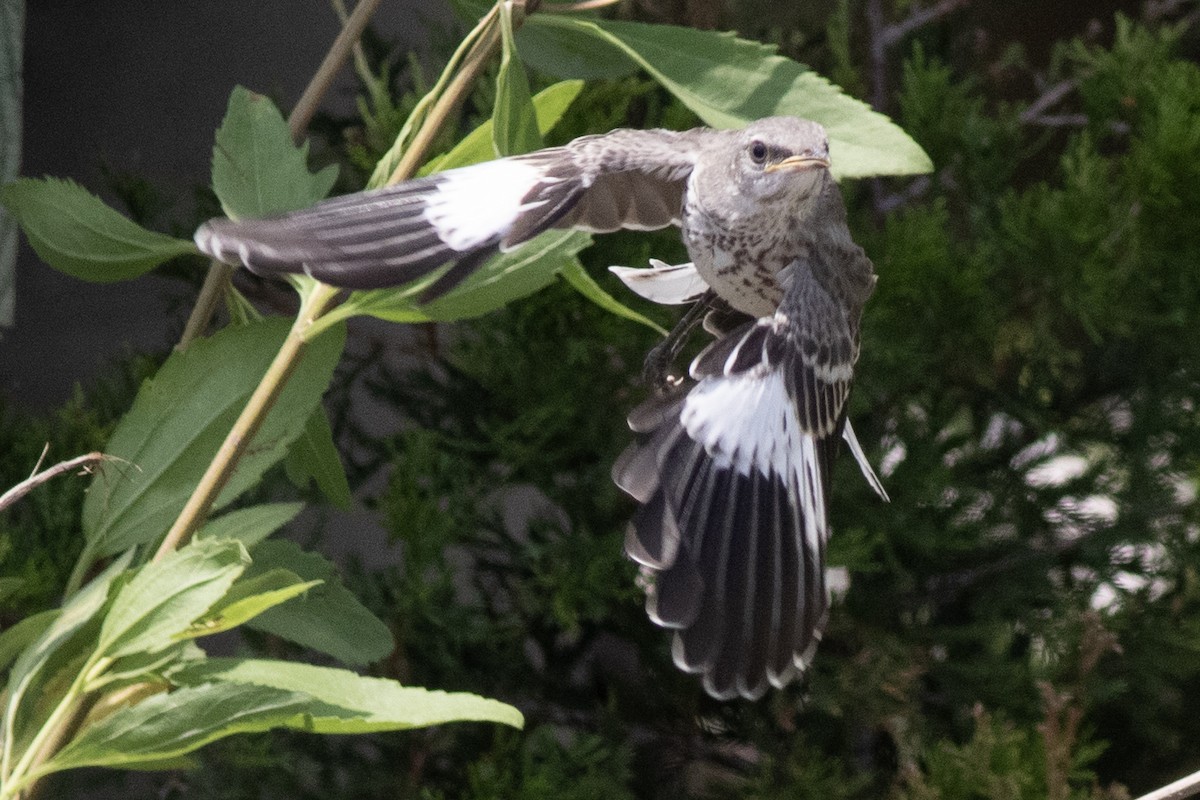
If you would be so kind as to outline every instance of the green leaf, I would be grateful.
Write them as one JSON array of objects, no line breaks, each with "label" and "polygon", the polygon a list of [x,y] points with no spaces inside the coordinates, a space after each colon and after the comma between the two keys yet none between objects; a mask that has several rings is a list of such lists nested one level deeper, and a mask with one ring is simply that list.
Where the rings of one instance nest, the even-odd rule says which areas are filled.
[{"label": "green leaf", "polygon": [[262,542],[252,550],[253,564],[246,574],[247,580],[274,570],[286,570],[298,576],[301,580],[322,582],[294,601],[271,608],[248,622],[249,627],[331,655],[348,664],[367,664],[383,658],[393,650],[394,642],[390,629],[361,604],[359,600],[342,585],[334,565],[319,555],[305,552],[293,542],[283,540]]},{"label": "green leaf", "polygon": [[318,406],[310,416],[302,434],[292,445],[284,461],[287,476],[292,483],[301,488],[307,488],[310,481],[315,481],[318,488],[330,503],[341,509],[348,509],[351,504],[351,492],[324,407]]},{"label": "green leaf", "polygon": [[[98,471],[84,503],[82,521],[91,557],[118,552],[132,546],[158,540],[176,518],[288,333],[288,321],[270,319],[224,330],[209,339],[195,342],[187,350],[173,353],[154,378],[144,382],[130,411],[123,417],[105,448],[106,453],[129,461],[123,468]],[[321,336],[310,342],[299,364],[214,507],[220,508],[258,481],[264,471],[282,458],[302,431],[330,380],[344,341],[344,328],[338,327],[334,335]]]},{"label": "green leaf", "polygon": [[96,617],[107,602],[110,588],[115,580],[124,573],[132,559],[134,553],[128,552],[118,557],[104,570],[80,590],[70,597],[37,639],[19,655],[9,676],[7,701],[2,718],[9,720],[18,714],[26,693],[47,664],[54,660],[59,650]]},{"label": "green leaf", "polygon": [[308,144],[297,146],[293,143],[286,121],[271,101],[238,85],[231,94],[226,115],[216,134],[212,173],[213,187],[226,214],[232,218],[258,217],[308,207],[326,196],[337,179],[337,166],[330,165],[316,173],[310,173],[307,166]]},{"label": "green leaf", "polygon": [[585,269],[579,259],[573,259],[559,272],[564,279],[583,296],[605,310],[613,314],[644,325],[665,336],[668,332],[659,325],[643,315],[631,309],[617,300],[600,286]]},{"label": "green leaf", "polygon": [[[492,140],[493,122],[489,119],[477,127],[446,154],[430,161],[418,172],[420,176],[490,160],[496,156]],[[543,136],[554,127],[582,90],[584,82],[580,80],[568,80],[551,85],[534,96],[532,100],[539,134]]]},{"label": "green leaf", "polygon": [[365,314],[396,322],[448,321],[479,316],[501,307],[514,300],[531,294],[550,284],[557,272],[567,266],[575,256],[592,242],[590,235],[579,231],[551,230],[539,235],[516,250],[494,256],[452,292],[427,305],[419,305],[415,298],[424,284],[420,283],[401,290],[376,290],[354,293],[340,311],[345,314]]},{"label": "green leaf", "polygon": [[528,21],[516,33],[516,40],[523,59],[530,68],[547,75],[578,78],[586,81],[619,79],[631,75],[639,69],[639,65],[617,48],[598,44],[594,36],[588,32],[569,27],[558,29],[551,26],[538,25],[536,18]]},{"label": "green leaf", "polygon": [[5,577],[0,577],[0,607],[24,585],[24,579],[16,577],[7,576]]},{"label": "green leaf", "polygon": [[[774,47],[722,33],[670,26],[621,21],[589,19],[566,15],[532,14],[522,28],[576,43],[571,46],[583,50],[585,37],[600,57],[613,58],[615,52],[637,63],[711,127],[738,128],[758,118],[775,115],[794,115],[814,120],[825,126],[830,137],[833,172],[839,179],[883,175],[919,174],[932,171],[932,164],[922,149],[897,125],[862,102],[843,94],[841,90],[804,66],[777,54]],[[576,77],[574,73],[554,72],[561,77]]]},{"label": "green leaf", "polygon": [[34,774],[40,776],[62,770],[93,766],[149,769],[177,767],[177,759],[209,743],[234,734],[261,732],[282,727],[318,733],[359,733],[408,729],[459,721],[486,721],[521,727],[524,721],[519,711],[509,705],[465,693],[447,693],[403,686],[393,681],[363,677],[347,671],[279,661],[215,659],[184,667],[171,676],[184,688],[154,696],[120,710],[86,728]]},{"label": "green leaf", "polygon": [[24,650],[34,641],[42,636],[59,614],[58,609],[49,609],[29,616],[12,625],[0,633],[0,672],[5,671],[19,655]]},{"label": "green leaf", "polygon": [[185,685],[213,681],[247,684],[306,694],[331,708],[342,710],[338,715],[323,716],[318,712],[313,713],[311,730],[321,733],[360,733],[421,727],[456,721],[483,721],[500,723],[519,728],[523,726],[523,717],[518,710],[506,704],[467,693],[448,693],[404,686],[394,681],[360,676],[345,670],[281,661],[249,659],[211,659],[174,673],[171,678]]},{"label": "green leaf", "polygon": [[119,657],[100,676],[89,683],[89,687],[94,691],[103,688],[109,688],[119,685],[150,682],[161,683],[165,681],[164,674],[170,669],[178,668],[182,662],[195,662],[203,660],[208,656],[190,640],[183,640],[163,649],[151,653],[141,652]]},{"label": "green leaf", "polygon": [[280,727],[306,728],[306,715],[314,710],[335,713],[300,693],[247,684],[226,682],[207,684],[153,696],[116,712],[96,723],[88,726],[41,769],[40,774],[89,766],[155,768],[155,763],[177,758],[218,739],[237,733],[260,732]]},{"label": "green leaf", "polygon": [[492,115],[494,152],[501,157],[529,152],[541,148],[542,141],[532,103],[529,83],[516,49],[513,37],[513,5],[505,3],[500,6],[500,22],[502,37],[502,52],[500,66],[496,81],[496,98]]},{"label": "green leaf", "polygon": [[137,653],[152,653],[174,645],[194,621],[203,615],[225,595],[251,561],[244,546],[236,540],[205,540],[195,541],[155,562],[145,564],[130,581],[118,591],[101,627],[98,648],[102,655],[112,658]]},{"label": "green leaf", "polygon": [[134,278],[177,256],[196,253],[195,244],[142,228],[70,180],[21,178],[0,188],[0,200],[20,223],[31,246],[41,259],[55,269],[81,279],[96,282],[113,282]]},{"label": "green leaf", "polygon": [[237,539],[247,547],[251,547],[269,536],[281,527],[292,520],[304,507],[303,503],[295,502],[258,505],[232,511],[211,520],[197,532],[195,539]]},{"label": "green leaf", "polygon": [[320,584],[320,580],[302,581],[296,574],[284,569],[272,569],[259,575],[237,581],[226,595],[204,615],[193,623],[185,634],[192,637],[206,636],[234,628],[261,614],[268,609],[281,604]]}]

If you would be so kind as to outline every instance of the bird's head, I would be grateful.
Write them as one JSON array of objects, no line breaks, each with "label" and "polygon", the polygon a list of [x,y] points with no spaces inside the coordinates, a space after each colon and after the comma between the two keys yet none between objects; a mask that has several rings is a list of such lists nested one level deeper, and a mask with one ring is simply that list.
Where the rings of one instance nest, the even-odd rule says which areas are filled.
[{"label": "bird's head", "polygon": [[771,117],[755,121],[738,133],[738,152],[731,166],[736,176],[740,195],[755,200],[773,200],[777,198],[794,198],[798,201],[815,196],[815,192],[829,177],[829,155],[828,138],[824,128],[817,123],[794,117]]}]

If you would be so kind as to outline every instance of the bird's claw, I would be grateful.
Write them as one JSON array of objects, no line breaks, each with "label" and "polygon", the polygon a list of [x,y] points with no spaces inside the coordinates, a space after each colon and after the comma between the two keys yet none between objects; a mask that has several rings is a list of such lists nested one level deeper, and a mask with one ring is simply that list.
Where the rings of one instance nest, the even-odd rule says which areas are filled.
[{"label": "bird's claw", "polygon": [[662,395],[677,387],[683,382],[683,378],[670,373],[671,362],[676,354],[676,349],[669,340],[665,340],[650,350],[644,361],[641,376],[642,382],[649,387],[657,394]]}]

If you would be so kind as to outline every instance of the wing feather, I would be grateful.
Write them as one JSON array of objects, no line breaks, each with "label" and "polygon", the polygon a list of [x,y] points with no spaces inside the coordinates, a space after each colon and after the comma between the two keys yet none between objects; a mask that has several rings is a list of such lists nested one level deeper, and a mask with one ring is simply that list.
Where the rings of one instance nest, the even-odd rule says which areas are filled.
[{"label": "wing feather", "polygon": [[624,228],[647,230],[678,224],[684,190],[701,138],[725,133],[698,129],[689,132],[620,130],[598,136],[581,137],[568,145],[451,170],[385,188],[326,200],[310,208],[260,219],[216,219],[203,224],[194,235],[200,250],[226,263],[241,263],[259,274],[306,273],[329,284],[352,289],[381,288],[409,283],[452,261],[463,266],[446,271],[425,301],[452,288],[495,251],[513,249],[551,227],[569,227],[592,231],[609,231]]}]

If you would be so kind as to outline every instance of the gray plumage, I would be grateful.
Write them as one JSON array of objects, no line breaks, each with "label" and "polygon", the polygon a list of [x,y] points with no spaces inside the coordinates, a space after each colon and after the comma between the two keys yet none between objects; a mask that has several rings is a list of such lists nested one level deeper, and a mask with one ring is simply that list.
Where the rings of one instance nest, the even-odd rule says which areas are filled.
[{"label": "gray plumage", "polygon": [[[326,201],[308,210],[262,220],[208,222],[195,234],[202,251],[263,273],[302,271],[335,285],[358,289],[400,285],[455,261],[426,294],[444,293],[493,251],[511,249],[552,227],[571,227],[598,232],[679,225],[692,263],[619,273],[638,293],[660,302],[702,302],[723,310],[717,338],[691,363],[690,382],[675,382],[632,412],[629,422],[638,438],[613,466],[614,481],[641,504],[627,535],[626,551],[654,578],[646,606],[654,622],[674,631],[673,655],[678,667],[701,675],[705,689],[716,698],[755,697],[800,675],[812,657],[828,612],[824,562],[832,459],[843,436],[868,480],[883,493],[846,421],[847,402],[859,346],[859,319],[876,280],[870,260],[850,237],[840,193],[830,174],[825,131],[815,123],[786,117],[763,119],[739,131],[621,131],[578,139],[564,146],[443,173],[385,189]],[[747,320],[730,330],[727,320]]]}]

